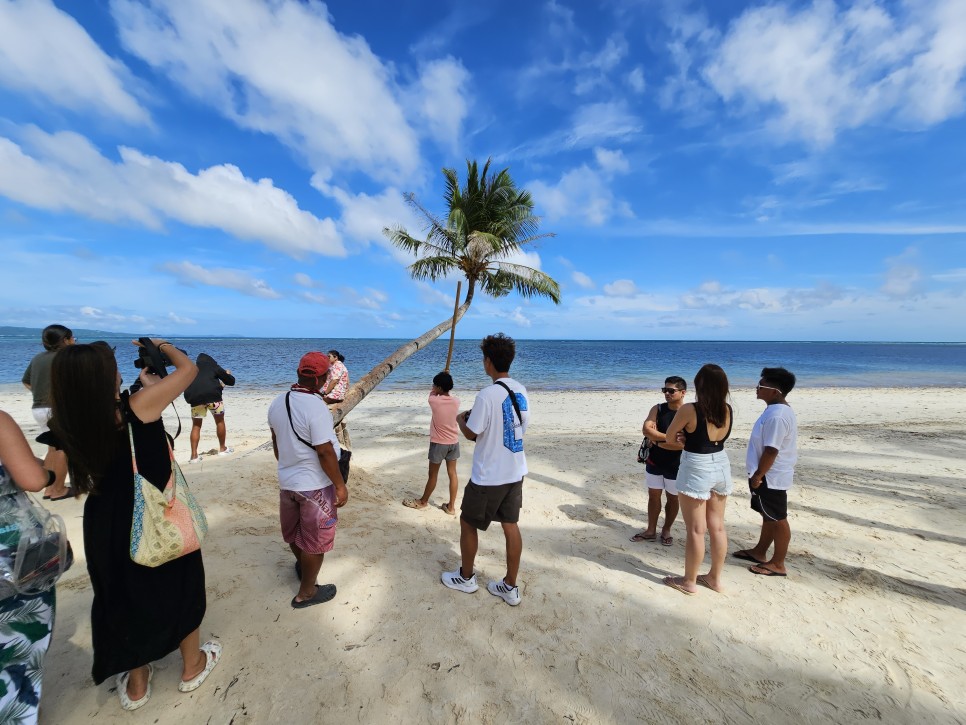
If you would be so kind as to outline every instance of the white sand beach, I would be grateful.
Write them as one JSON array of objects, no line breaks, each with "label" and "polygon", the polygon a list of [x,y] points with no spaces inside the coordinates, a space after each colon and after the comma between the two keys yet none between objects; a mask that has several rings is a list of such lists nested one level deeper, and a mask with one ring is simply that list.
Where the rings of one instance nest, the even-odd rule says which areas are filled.
[{"label": "white sand beach", "polygon": [[[415,511],[401,506],[402,498],[420,494],[425,481],[429,412],[424,393],[374,392],[348,417],[354,448],[349,504],[341,511],[335,551],[327,557],[319,580],[339,586],[334,602],[300,611],[289,607],[296,588],[290,553],[279,537],[275,470],[264,415],[274,393],[226,392],[230,457],[205,456],[201,464],[187,465],[187,430],[178,441],[177,455],[212,527],[204,552],[208,582],[208,610],[201,637],[216,636],[224,646],[224,659],[202,688],[187,695],[176,690],[181,664],[176,652],[158,663],[150,704],[134,715],[121,712],[112,684],[91,684],[90,586],[85,567],[80,500],[49,504],[67,519],[78,561],[58,586],[57,622],[43,686],[42,723],[260,723],[277,722],[530,723],[859,722],[966,722],[966,442],[964,389],[797,389],[788,398],[800,417],[800,460],[789,502],[792,537],[787,580],[753,576],[745,563],[729,557],[724,595],[705,590],[689,598],[661,584],[663,576],[683,572],[684,522],[675,523],[673,547],[627,540],[644,522],[643,468],[635,460],[643,417],[656,399],[652,392],[534,392],[521,529],[524,537],[521,605],[513,609],[484,590],[468,595],[443,588],[438,574],[458,564],[458,523],[438,509]],[[748,388],[732,392],[737,416],[729,448],[737,487],[726,516],[731,551],[754,545],[761,518],[748,508],[743,446],[762,405]],[[503,576],[503,539],[497,526],[482,535],[477,567],[483,581]],[[36,433],[27,392],[12,384],[0,387],[0,407],[15,417],[31,439]],[[468,479],[473,443],[462,442],[461,485]],[[200,450],[215,452],[213,424],[206,422]],[[473,391],[455,391],[469,408]],[[181,421],[189,428],[188,408],[180,402]],[[442,480],[432,503],[444,501]]]}]

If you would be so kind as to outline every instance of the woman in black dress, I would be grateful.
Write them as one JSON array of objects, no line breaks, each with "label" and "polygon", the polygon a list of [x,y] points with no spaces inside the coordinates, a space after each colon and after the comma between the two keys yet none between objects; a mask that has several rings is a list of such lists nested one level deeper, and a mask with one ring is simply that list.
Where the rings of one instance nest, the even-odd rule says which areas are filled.
[{"label": "woman in black dress", "polygon": [[129,433],[133,436],[138,472],[162,491],[173,472],[167,435],[160,420],[163,410],[186,389],[198,371],[189,358],[167,341],[151,341],[171,362],[176,369],[163,379],[142,369],[140,380],[143,387],[134,393],[120,392],[121,379],[112,350],[106,343],[70,346],[57,355],[52,366],[52,431],[67,452],[72,480],[82,493],[89,493],[84,508],[84,545],[94,596],[91,615],[94,658],[92,675],[96,685],[117,674],[117,690],[123,709],[138,709],[150,698],[151,663],[180,648],[183,664],[179,691],[196,690],[219,661],[221,646],[213,642],[200,643],[199,629],[206,610],[205,574],[200,550],[153,568],[133,563],[129,553],[134,500],[133,464]]}]

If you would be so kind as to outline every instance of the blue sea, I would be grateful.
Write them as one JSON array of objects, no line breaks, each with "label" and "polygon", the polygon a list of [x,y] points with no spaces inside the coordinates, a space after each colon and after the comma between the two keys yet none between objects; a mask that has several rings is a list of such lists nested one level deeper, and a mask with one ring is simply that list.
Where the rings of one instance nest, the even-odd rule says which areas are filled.
[{"label": "blue sea", "polygon": [[[784,366],[796,374],[801,387],[966,387],[966,343],[751,342],[731,341],[577,341],[517,340],[517,357],[510,372],[533,390],[638,390],[658,388],[667,375],[679,375],[690,381],[703,363],[714,362],[725,368],[733,387],[755,385],[763,366]],[[236,376],[239,388],[280,388],[292,382],[299,357],[306,351],[337,349],[344,355],[353,382],[408,340],[382,339],[201,338],[170,338],[193,357],[205,351]],[[445,363],[448,339],[445,335],[403,362],[379,387],[384,390],[425,389]],[[0,337],[0,383],[18,383],[29,360],[42,349],[38,338]],[[457,340],[451,370],[459,390],[476,390],[488,381],[482,370],[479,340]],[[121,374],[128,383],[135,379],[135,350],[128,337],[106,338],[116,349]]]}]

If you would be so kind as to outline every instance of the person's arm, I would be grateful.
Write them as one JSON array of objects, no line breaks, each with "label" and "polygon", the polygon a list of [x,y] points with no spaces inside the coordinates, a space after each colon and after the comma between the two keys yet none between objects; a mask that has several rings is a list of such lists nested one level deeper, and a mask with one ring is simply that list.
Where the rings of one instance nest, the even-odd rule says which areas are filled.
[{"label": "person's arm", "polygon": [[32,451],[22,431],[13,419],[5,411],[0,411],[0,459],[18,487],[24,490],[35,492],[43,490],[50,482],[50,473],[42,467]]},{"label": "person's arm", "polygon": [[326,475],[333,483],[335,487],[336,497],[336,507],[342,507],[348,502],[348,491],[341,474],[339,467],[339,461],[331,442],[326,442],[315,446],[316,451],[323,471]]},{"label": "person's arm", "polygon": [[775,462],[780,449],[766,445],[763,450],[756,470],[749,479],[749,483],[752,488],[758,488],[761,484],[762,480]]},{"label": "person's arm", "polygon": [[[689,403],[682,406],[676,413],[674,418],[665,434],[665,440],[661,445],[662,448],[669,450],[682,450],[684,446],[683,442],[679,441],[679,435],[688,432],[692,432],[696,423],[696,417],[693,404]],[[689,425],[691,426],[690,431],[687,430]]]},{"label": "person's arm", "polygon": [[663,442],[666,438],[665,434],[660,432],[657,428],[657,417],[659,406],[656,405],[651,408],[647,417],[644,422],[642,429],[642,434],[655,443]]},{"label": "person's arm", "polygon": [[271,432],[273,449],[274,456],[277,462],[279,458],[279,456],[276,436],[274,431],[272,428]]},{"label": "person's arm", "polygon": [[[166,407],[180,396],[197,375],[197,368],[190,358],[171,343],[160,339],[151,339],[158,349],[163,352],[175,367],[175,371],[162,378],[148,373],[142,369],[139,378],[145,387],[130,396],[130,408],[140,421],[147,423],[158,420]],[[141,347],[139,342],[133,341],[136,346]]]},{"label": "person's arm", "polygon": [[27,390],[32,390],[30,382],[31,378],[31,373],[32,361],[26,369],[22,377],[22,383]]},{"label": "person's arm", "polygon": [[234,386],[236,381],[235,377],[232,375],[230,370],[226,370],[219,367],[216,375],[219,380],[227,386]]},{"label": "person's arm", "polygon": [[460,430],[463,434],[465,438],[471,441],[477,441],[477,434],[467,427],[466,423],[471,411],[463,411],[456,416],[456,420]]}]

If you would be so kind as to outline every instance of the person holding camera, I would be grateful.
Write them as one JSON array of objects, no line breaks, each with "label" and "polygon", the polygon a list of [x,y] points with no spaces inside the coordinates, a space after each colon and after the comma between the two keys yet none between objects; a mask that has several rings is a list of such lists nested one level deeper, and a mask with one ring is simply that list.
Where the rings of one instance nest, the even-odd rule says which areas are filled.
[{"label": "person holding camera", "polygon": [[234,386],[236,381],[230,370],[225,370],[208,354],[200,353],[195,361],[199,372],[195,379],[184,392],[184,400],[191,406],[192,428],[190,435],[191,454],[189,463],[199,462],[198,447],[204,419],[210,409],[216,428],[216,433],[219,443],[219,456],[230,455],[234,450],[226,445],[225,407],[223,400],[223,387]]},{"label": "person holding camera", "polygon": [[[7,716],[20,723],[36,723],[41,692],[44,657],[50,645],[55,613],[55,590],[52,586],[46,591],[31,595],[15,594],[0,599],[0,701],[0,721],[8,722]],[[39,492],[48,485],[53,473],[43,468],[33,454],[21,429],[6,412],[0,410],[0,495],[11,484],[25,491]],[[6,510],[0,521],[0,529],[6,532],[17,525],[14,520],[6,519]],[[7,544],[5,534],[0,536],[0,544]],[[3,547],[0,556],[7,556],[7,549]]]},{"label": "person holding camera", "polygon": [[[177,649],[183,658],[178,690],[189,693],[201,685],[219,661],[222,647],[212,640],[200,645],[200,627],[206,611],[205,572],[200,549],[153,568],[134,563],[130,550],[135,500],[133,469],[161,491],[175,474],[169,440],[160,418],[165,408],[184,392],[198,371],[186,354],[165,340],[143,338],[133,344],[144,348],[140,357],[139,390],[120,392],[121,379],[112,348],[103,342],[74,345],[59,352],[52,367],[52,430],[67,453],[73,484],[83,493],[89,493],[85,503],[83,523],[85,554],[93,591],[91,630],[94,655],[92,673],[96,685],[117,674],[117,694],[125,711],[145,706],[151,694],[152,663]],[[163,376],[169,364],[176,369]]]}]

